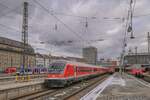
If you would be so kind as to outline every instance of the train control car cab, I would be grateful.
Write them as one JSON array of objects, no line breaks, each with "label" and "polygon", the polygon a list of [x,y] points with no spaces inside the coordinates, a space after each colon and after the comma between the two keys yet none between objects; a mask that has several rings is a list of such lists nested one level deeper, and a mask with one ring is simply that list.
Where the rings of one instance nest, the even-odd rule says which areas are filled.
[{"label": "train control car cab", "polygon": [[48,68],[48,77],[46,80],[45,78],[45,82],[46,86],[51,87],[56,87],[61,86],[59,87],[63,86],[65,86],[63,85],[67,83],[65,82],[67,82],[65,77],[64,76],[64,70],[66,66],[66,63],[62,61],[60,62],[56,62],[58,61],[54,62],[51,64],[50,65]]},{"label": "train control car cab", "polygon": [[109,71],[108,68],[104,67],[91,65],[77,62],[65,61],[56,61],[52,63],[48,68],[48,76],[45,80],[45,83],[46,87],[63,87],[67,85],[69,85],[74,82],[80,81],[86,79],[94,77],[101,74],[107,73]]}]

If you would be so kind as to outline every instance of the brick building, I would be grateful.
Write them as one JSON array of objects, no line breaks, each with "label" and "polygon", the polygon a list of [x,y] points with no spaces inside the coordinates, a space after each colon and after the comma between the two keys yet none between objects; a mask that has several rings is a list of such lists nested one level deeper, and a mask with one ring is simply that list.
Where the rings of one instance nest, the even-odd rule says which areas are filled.
[{"label": "brick building", "polygon": [[44,54],[36,53],[36,66],[39,67],[49,67],[50,62],[51,58],[51,56]]}]

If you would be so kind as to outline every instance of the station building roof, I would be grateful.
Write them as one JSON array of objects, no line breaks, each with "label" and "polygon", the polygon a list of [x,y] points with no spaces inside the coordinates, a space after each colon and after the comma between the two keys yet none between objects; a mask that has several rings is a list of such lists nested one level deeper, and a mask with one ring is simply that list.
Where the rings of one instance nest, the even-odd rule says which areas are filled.
[{"label": "station building roof", "polygon": [[[23,43],[19,41],[13,40],[8,38],[2,37],[0,37],[0,44],[9,46],[10,47],[21,48],[22,50],[23,46]],[[28,44],[27,47],[27,52],[30,53],[34,53],[34,50],[31,45]],[[2,48],[5,49],[10,49],[8,48]]]}]

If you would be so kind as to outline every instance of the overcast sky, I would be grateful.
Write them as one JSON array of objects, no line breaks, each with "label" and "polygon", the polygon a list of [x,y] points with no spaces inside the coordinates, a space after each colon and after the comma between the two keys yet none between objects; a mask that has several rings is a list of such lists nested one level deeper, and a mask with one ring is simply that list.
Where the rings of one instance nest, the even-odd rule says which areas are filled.
[{"label": "overcast sky", "polygon": [[[88,46],[95,46],[98,50],[98,58],[114,58],[120,56],[122,49],[122,43],[124,34],[125,26],[125,21],[123,21],[124,17],[126,20],[130,0],[27,0],[29,3],[29,20],[28,18],[29,26],[28,30],[29,38],[29,43],[39,52],[44,53],[48,53],[50,52],[55,55],[68,56],[73,56],[82,57],[82,48]],[[22,20],[23,6],[23,2],[26,0],[0,0],[0,36],[1,36],[16,40],[21,41]],[[150,31],[150,0],[136,0],[136,3],[134,12],[134,16],[139,16],[133,18],[133,24],[134,34],[136,38],[132,40],[128,39],[127,51],[129,47],[134,51],[135,46],[138,46],[138,52],[147,52],[147,32]],[[70,41],[72,39],[73,43],[62,45],[62,41]],[[37,2],[49,11],[49,13],[38,5]],[[88,28],[85,27],[86,18],[87,16]],[[93,40],[104,39],[104,41],[95,41]],[[40,40],[46,43],[44,44],[40,44]],[[105,19],[106,16],[110,19]],[[119,19],[112,19],[114,18],[121,18]],[[57,29],[55,28],[57,24]],[[130,34],[127,36],[130,37]]]}]

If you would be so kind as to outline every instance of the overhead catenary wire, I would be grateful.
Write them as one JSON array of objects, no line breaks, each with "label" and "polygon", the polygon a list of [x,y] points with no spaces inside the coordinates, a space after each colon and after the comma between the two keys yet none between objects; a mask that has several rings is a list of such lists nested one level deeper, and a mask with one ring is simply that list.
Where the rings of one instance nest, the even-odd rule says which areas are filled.
[{"label": "overhead catenary wire", "polygon": [[[97,19],[97,17],[95,16],[87,17],[89,16],[80,16],[71,14],[67,14],[62,12],[54,12],[52,9],[51,13],[54,14],[66,16],[76,17],[80,18],[84,18]],[[121,19],[121,17],[115,17],[117,18],[113,17],[115,18],[111,17],[103,17],[102,19],[110,21],[114,20]],[[138,17],[145,16],[149,16],[150,14],[150,13],[147,14],[135,15],[132,17]],[[16,12],[17,12],[17,8],[19,7],[16,7],[16,8],[9,11],[3,15],[1,15],[4,16],[10,12],[13,12],[11,11]],[[133,4],[134,2],[133,7],[133,12],[135,7],[136,1],[137,0],[134,0]],[[9,9],[12,9],[7,6],[1,3],[0,4],[1,5],[2,5]],[[1,16],[0,16],[0,17],[1,17]]]},{"label": "overhead catenary wire", "polygon": [[134,13],[136,2],[136,0],[134,0],[133,5],[132,12]]},{"label": "overhead catenary wire", "polygon": [[[94,17],[81,16],[74,15],[62,13],[56,13],[58,12],[54,13],[55,14],[57,14],[62,15],[60,14],[67,16],[77,17],[82,18],[87,18],[96,19],[96,17],[92,16]],[[12,10],[9,10],[6,14],[5,12],[2,16],[1,14],[0,17],[6,16],[9,12],[17,12],[15,13],[19,12],[17,10],[18,7],[17,7],[13,9],[12,9],[7,6],[1,3],[0,4],[1,5],[2,5],[9,9],[10,9]],[[108,20],[112,19],[110,20],[120,19],[118,18],[111,18],[105,17],[103,19]],[[56,16],[54,16],[58,18],[57,19],[59,18]],[[12,29],[12,28],[8,28],[11,29]],[[53,14],[52,12],[51,14]],[[41,24],[40,22],[39,24]],[[1,26],[2,26],[2,25],[1,24]],[[13,29],[13,30],[14,30],[15,29]],[[72,29],[71,28],[71,30],[72,30]]]},{"label": "overhead catenary wire", "polygon": [[[0,4],[1,5],[2,5],[6,7],[7,9],[11,9],[11,10],[8,11],[8,12],[1,15],[0,16],[0,17],[7,16],[5,15],[9,14],[9,12],[13,12],[17,13],[18,11],[17,12],[18,6],[13,9],[9,8],[9,7],[1,3]],[[9,27],[3,24],[0,24],[0,26],[4,27],[11,30],[15,30],[17,32],[21,32],[19,30]],[[83,16],[74,16],[75,17],[79,17],[82,18],[80,17],[85,18]],[[73,16],[74,15],[67,15],[69,16]],[[41,24],[40,22],[39,24]]]},{"label": "overhead catenary wire", "polygon": [[[109,20],[109,19],[119,19],[119,17],[118,18],[116,17],[116,18],[110,18],[109,17],[107,18],[107,17],[103,17],[103,19],[106,19]],[[144,15],[144,14],[142,15],[133,16],[133,17],[140,17],[140,16],[145,16],[148,15],[148,14],[146,14]],[[75,15],[77,17],[83,17],[84,18],[85,16],[77,16]],[[63,15],[67,15],[63,13],[58,13]],[[7,7],[5,4],[6,7],[10,9],[12,8]],[[14,11],[16,11],[15,9],[12,9],[12,11],[14,10]],[[73,17],[74,15],[68,15]],[[12,29],[12,28],[9,28],[9,29]],[[134,4],[135,5],[135,3]],[[58,18],[58,17],[56,16]],[[136,1],[136,0],[135,0]],[[55,14],[55,13],[54,13]],[[150,14],[149,14],[150,15]],[[13,30],[14,30],[14,29]]]},{"label": "overhead catenary wire", "polygon": [[81,18],[85,18],[94,19],[96,17],[92,16],[94,17],[81,16],[71,14],[67,14],[62,12],[54,12],[52,9],[51,13],[57,15],[68,16]]},{"label": "overhead catenary wire", "polygon": [[[53,14],[46,8],[37,1],[35,0],[33,0],[35,3],[39,5],[42,9],[48,13],[48,15],[51,15],[52,16],[62,24],[75,35],[79,38],[84,41],[84,38],[78,34],[71,28],[61,20],[56,16]],[[86,43],[91,44],[89,42]]]},{"label": "overhead catenary wire", "polygon": [[[13,28],[0,23],[0,26],[4,27],[11,30],[15,30],[17,32],[21,32],[18,30]],[[18,7],[15,8],[8,11],[8,12],[1,15],[0,16],[1,17],[2,17],[6,16],[9,12],[16,11],[16,10]],[[9,9],[11,9],[9,7],[1,3],[0,4],[1,5],[2,5]]]},{"label": "overhead catenary wire", "polygon": [[12,9],[5,5],[1,3],[0,4],[1,5],[2,5],[6,7],[7,9],[11,9],[9,11],[1,15],[0,16],[1,17],[3,17],[7,15],[8,14],[13,12],[18,13],[18,11],[17,11],[20,6],[14,7],[16,8]]},{"label": "overhead catenary wire", "polygon": [[[98,16],[90,16],[92,17],[84,16],[79,16],[71,14],[67,14],[62,12],[55,12],[52,10],[51,12],[53,15],[66,16],[74,17],[87,19],[90,20],[88,19],[93,19],[97,20],[95,19],[99,20],[100,19],[96,17]],[[102,17],[101,19],[108,21],[121,20],[123,19],[120,17]]]},{"label": "overhead catenary wire", "polygon": [[145,14],[135,15],[133,17],[135,18],[147,16],[150,16],[150,13]]},{"label": "overhead catenary wire", "polygon": [[[145,13],[147,14],[142,14],[132,16],[135,18],[146,16],[150,16],[150,13]],[[136,2],[136,0],[134,0],[133,4],[134,2],[133,6],[132,11],[134,13]]]},{"label": "overhead catenary wire", "polygon": [[[122,18],[116,17],[113,18],[109,17],[103,17],[103,19],[108,20],[113,20],[120,19]],[[70,15],[68,16],[76,17],[87,18],[89,17],[82,16]],[[1,5],[3,5],[9,9],[10,9],[10,8],[3,4]],[[16,8],[11,11],[13,11],[17,12],[16,9]],[[67,15],[63,13],[62,13],[58,13],[60,14]],[[13,28],[8,28],[11,29]],[[92,18],[91,16],[90,18]],[[134,4],[135,6],[135,3]],[[57,18],[58,18],[58,17],[57,16]]]}]

